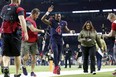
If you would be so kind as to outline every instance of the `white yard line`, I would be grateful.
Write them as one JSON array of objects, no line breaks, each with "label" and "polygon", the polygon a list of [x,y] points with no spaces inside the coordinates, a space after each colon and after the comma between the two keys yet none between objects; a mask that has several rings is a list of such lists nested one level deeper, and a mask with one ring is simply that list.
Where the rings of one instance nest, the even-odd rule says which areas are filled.
[{"label": "white yard line", "polygon": [[[79,69],[77,70],[65,71],[61,71],[61,74],[60,75],[56,75],[51,72],[36,72],[37,77],[50,77],[53,76],[51,77],[56,76],[69,75],[80,74],[85,74],[82,72],[84,71],[80,69],[79,71]],[[97,71],[96,73],[99,72],[103,72],[114,71],[116,68],[109,68],[107,69],[106,67],[105,69],[101,69],[101,71]],[[29,72],[28,76],[24,76],[22,73],[21,77],[31,77]],[[10,77],[14,77],[13,73],[12,75],[11,73]],[[2,75],[0,75],[0,77],[5,77]],[[89,73],[88,72],[88,74],[89,74]]]}]

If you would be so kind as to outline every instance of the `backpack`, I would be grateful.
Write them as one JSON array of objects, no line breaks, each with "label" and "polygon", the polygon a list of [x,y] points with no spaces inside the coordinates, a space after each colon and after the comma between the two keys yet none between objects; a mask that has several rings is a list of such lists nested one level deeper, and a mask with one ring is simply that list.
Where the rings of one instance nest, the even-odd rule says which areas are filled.
[{"label": "backpack", "polygon": [[18,13],[17,15],[16,11],[18,7],[19,6],[15,6],[5,5],[2,10],[1,12],[1,16],[4,22],[5,21],[12,21],[10,22],[18,21]]}]

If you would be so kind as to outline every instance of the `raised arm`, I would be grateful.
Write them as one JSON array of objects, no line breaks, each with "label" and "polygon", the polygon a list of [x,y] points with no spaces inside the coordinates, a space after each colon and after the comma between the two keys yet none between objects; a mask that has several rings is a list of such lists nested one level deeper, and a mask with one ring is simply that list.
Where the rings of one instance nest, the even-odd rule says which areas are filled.
[{"label": "raised arm", "polygon": [[48,9],[48,10],[45,14],[41,19],[44,23],[50,26],[51,26],[51,22],[47,19],[47,17],[50,13],[51,12],[53,11],[53,6],[51,5]]}]

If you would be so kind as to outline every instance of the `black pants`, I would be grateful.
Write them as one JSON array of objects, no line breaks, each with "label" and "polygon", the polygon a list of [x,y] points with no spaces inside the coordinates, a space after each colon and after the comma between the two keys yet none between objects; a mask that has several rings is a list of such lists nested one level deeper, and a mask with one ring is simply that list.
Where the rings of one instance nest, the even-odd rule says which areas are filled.
[{"label": "black pants", "polygon": [[67,61],[69,61],[69,68],[71,68],[71,58],[68,56],[66,56],[65,59],[65,68],[67,68]]},{"label": "black pants", "polygon": [[83,64],[83,68],[84,72],[88,72],[88,68],[89,58],[90,55],[90,68],[91,74],[94,70],[95,72],[95,58],[96,50],[96,46],[88,47],[86,47],[82,46],[83,58],[83,62],[84,60]]}]

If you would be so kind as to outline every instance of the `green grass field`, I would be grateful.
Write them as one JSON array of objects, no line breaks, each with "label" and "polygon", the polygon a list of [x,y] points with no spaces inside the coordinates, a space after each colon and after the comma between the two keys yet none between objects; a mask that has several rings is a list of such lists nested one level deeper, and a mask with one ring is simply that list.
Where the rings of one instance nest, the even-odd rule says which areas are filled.
[{"label": "green grass field", "polygon": [[112,72],[104,72],[102,73],[97,73],[96,75],[88,74],[80,74],[74,75],[70,75],[58,76],[59,77],[114,77],[116,76],[112,76]]},{"label": "green grass field", "polygon": [[[84,74],[70,75],[58,76],[59,77],[115,77],[111,75],[113,74],[111,73],[115,70],[110,71],[112,72],[100,72],[95,75],[89,74]],[[35,68],[35,72],[51,72],[49,70],[49,66],[36,66]],[[66,71],[77,70],[81,70],[76,67],[78,66],[72,66],[72,68],[64,68],[64,66],[61,67],[62,71]],[[13,74],[15,73],[15,66],[10,66],[10,73]],[[115,68],[116,66],[102,66],[103,70],[105,68],[109,69],[107,68]],[[27,67],[28,72],[31,72],[31,68],[32,67],[28,66]],[[20,70],[20,73],[22,73],[22,70]],[[1,75],[1,71],[0,73]],[[57,76],[56,76],[56,77],[57,77]]]},{"label": "green grass field", "polygon": [[[116,76],[114,76],[111,74],[115,71],[113,70],[109,72],[99,72],[98,74],[98,71],[96,75],[88,74],[83,74],[71,75],[57,76],[60,77],[116,77]],[[116,66],[102,66],[103,70],[105,68],[109,69],[107,68],[115,68]],[[77,68],[76,70],[78,70]],[[68,70],[69,70],[69,69],[68,68]]]}]

